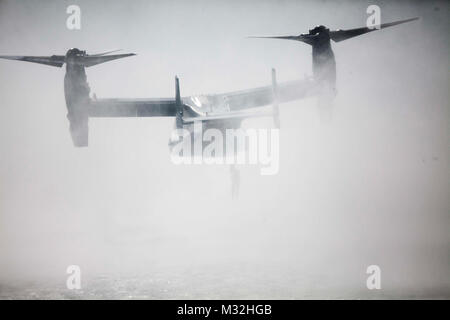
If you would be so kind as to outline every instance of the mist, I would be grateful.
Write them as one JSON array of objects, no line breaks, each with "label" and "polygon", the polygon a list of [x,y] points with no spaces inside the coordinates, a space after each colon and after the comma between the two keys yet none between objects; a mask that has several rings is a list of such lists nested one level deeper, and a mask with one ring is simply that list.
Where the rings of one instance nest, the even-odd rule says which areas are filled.
[{"label": "mist", "polygon": [[[311,75],[311,48],[299,42],[245,38],[251,35],[297,35],[321,23],[334,30],[365,26],[369,4],[380,5],[382,23],[419,16],[420,20],[332,44],[337,63],[337,92],[331,122],[321,122],[314,97],[280,105],[280,154],[278,175],[261,176],[259,166],[240,166],[241,180],[239,199],[231,199],[230,167],[223,165],[173,165],[167,143],[175,120],[168,118],[90,119],[89,148],[73,148],[67,120],[63,86],[64,69],[16,61],[0,61],[0,298],[123,298],[184,299],[421,298],[450,298],[450,196],[449,26],[447,1],[227,1],[53,1],[0,1],[0,55],[42,55],[63,54],[73,46],[91,53],[118,49],[138,55],[85,69],[92,92],[100,98],[175,97],[174,76],[180,77],[181,95],[218,93],[270,85],[272,68],[276,68],[279,83]],[[66,267],[78,264],[82,271],[82,290],[72,291],[66,289]],[[81,30],[66,29],[66,9],[71,3],[81,6]],[[382,290],[368,290],[366,268],[377,264],[382,270]],[[245,120],[244,127],[273,126],[270,118]]]}]

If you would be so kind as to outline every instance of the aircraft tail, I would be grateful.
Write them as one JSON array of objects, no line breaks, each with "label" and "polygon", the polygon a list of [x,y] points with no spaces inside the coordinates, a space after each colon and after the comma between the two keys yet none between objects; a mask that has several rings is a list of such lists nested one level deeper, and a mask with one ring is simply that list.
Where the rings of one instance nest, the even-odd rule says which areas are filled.
[{"label": "aircraft tail", "polygon": [[175,80],[175,96],[176,116],[176,128],[178,129],[182,129],[183,127],[183,105],[181,99],[179,83],[179,79],[176,75]]}]

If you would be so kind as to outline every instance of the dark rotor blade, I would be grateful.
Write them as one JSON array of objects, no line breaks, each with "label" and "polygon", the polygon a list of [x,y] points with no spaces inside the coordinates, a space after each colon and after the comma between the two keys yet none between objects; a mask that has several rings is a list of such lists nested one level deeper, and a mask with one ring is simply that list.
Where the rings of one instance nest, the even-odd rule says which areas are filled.
[{"label": "dark rotor blade", "polygon": [[270,39],[277,39],[294,40],[298,40],[299,36],[250,36],[246,38],[253,38]]},{"label": "dark rotor blade", "polygon": [[55,55],[51,56],[0,56],[0,58],[4,59],[13,60],[23,61],[42,64],[57,67],[61,67],[65,62],[65,56],[59,55]]},{"label": "dark rotor blade", "polygon": [[134,53],[131,53],[127,54],[112,55],[106,56],[84,56],[77,59],[75,63],[80,64],[86,67],[88,67],[92,66],[106,62],[113,60],[135,55]]},{"label": "dark rotor blade", "polygon": [[292,40],[299,41],[306,43],[311,45],[312,44],[315,37],[315,35],[301,34],[297,36],[250,36],[247,38],[252,38],[271,39]]},{"label": "dark rotor blade", "polygon": [[[333,41],[338,42],[352,38],[366,33],[378,30],[380,30],[376,28],[371,29],[367,27],[362,27],[360,28],[351,29],[345,30],[341,30],[331,31],[329,32],[330,36],[330,37]],[[416,18],[412,18],[404,20],[387,23],[386,23],[379,25],[380,29],[381,29],[389,27],[408,22],[419,19],[419,17],[414,17]]]}]

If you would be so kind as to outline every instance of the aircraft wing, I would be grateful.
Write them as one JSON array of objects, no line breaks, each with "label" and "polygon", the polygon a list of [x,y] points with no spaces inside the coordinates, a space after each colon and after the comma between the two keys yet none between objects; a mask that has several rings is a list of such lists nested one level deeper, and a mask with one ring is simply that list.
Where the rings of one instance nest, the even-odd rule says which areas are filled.
[{"label": "aircraft wing", "polygon": [[[218,94],[198,96],[193,96],[183,99],[184,103],[196,108],[205,110],[211,113],[240,111],[248,109],[266,106],[275,103],[272,85],[262,87],[239,91]],[[309,79],[281,83],[277,85],[277,102],[280,103],[292,101],[309,97],[317,94],[318,89],[314,81]]]},{"label": "aircraft wing", "polygon": [[89,115],[91,117],[176,117],[176,109],[175,100],[169,98],[167,99],[163,98],[161,99],[95,99],[91,101]]},{"label": "aircraft wing", "polygon": [[[184,116],[184,121],[196,119],[201,120],[218,119],[217,117],[235,118],[246,117],[250,115],[238,114],[244,110],[270,105],[275,103],[273,87],[271,86],[250,89],[220,94],[191,96],[181,98],[182,103],[188,109]],[[89,116],[94,118],[97,117],[176,117],[176,101],[172,98],[156,98],[154,99],[95,99],[91,100]],[[277,103],[293,101],[315,95],[318,90],[313,80],[306,79],[277,84]]]}]

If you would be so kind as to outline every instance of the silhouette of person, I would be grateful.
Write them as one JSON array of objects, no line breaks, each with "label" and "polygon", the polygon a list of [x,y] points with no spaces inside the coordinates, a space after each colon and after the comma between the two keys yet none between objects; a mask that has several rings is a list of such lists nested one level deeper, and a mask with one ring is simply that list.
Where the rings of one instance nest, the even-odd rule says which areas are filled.
[{"label": "silhouette of person", "polygon": [[236,166],[235,165],[231,165],[230,167],[230,171],[232,188],[232,197],[233,199],[237,199],[239,194],[240,178],[240,173]]}]

